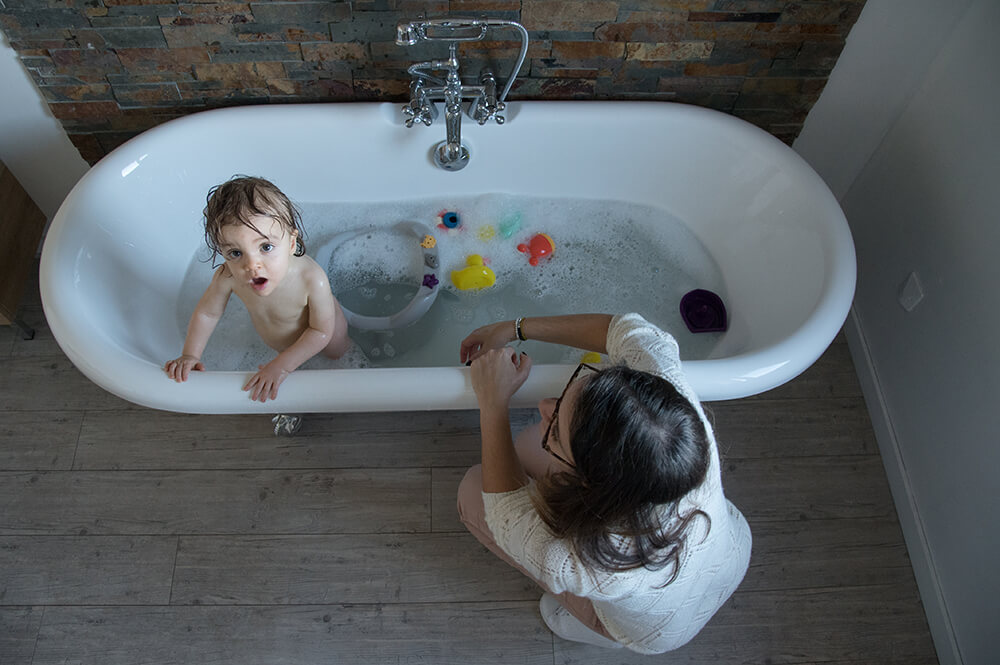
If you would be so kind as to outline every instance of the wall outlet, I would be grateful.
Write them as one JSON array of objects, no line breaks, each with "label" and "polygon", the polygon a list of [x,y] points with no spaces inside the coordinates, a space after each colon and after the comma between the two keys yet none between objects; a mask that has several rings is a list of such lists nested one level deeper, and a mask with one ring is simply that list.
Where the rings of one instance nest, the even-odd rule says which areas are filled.
[{"label": "wall outlet", "polygon": [[913,270],[909,275],[900,290],[898,300],[903,309],[910,313],[922,300],[924,296],[924,292],[918,274]]}]

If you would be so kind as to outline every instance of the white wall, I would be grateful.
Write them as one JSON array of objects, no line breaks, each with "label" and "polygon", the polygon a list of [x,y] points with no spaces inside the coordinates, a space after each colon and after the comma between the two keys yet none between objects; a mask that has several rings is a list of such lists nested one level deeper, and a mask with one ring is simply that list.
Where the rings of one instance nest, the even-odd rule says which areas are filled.
[{"label": "white wall", "polygon": [[[994,633],[1000,624],[1000,531],[1000,485],[995,476],[1000,467],[1000,296],[1000,217],[995,195],[1000,168],[1000,82],[995,71],[1000,63],[1000,4],[993,0],[941,3],[934,0],[869,0],[825,91],[809,119],[795,148],[818,169],[838,194],[855,236],[859,262],[858,290],[848,332],[941,663],[976,665],[997,662]],[[901,288],[912,271],[922,284],[923,298],[910,312],[900,305]]]},{"label": "white wall", "polygon": [[0,32],[0,158],[13,174],[46,216],[50,220],[72,187],[89,167],[68,138],[60,123],[53,117],[42,97],[10,46],[5,35]]}]

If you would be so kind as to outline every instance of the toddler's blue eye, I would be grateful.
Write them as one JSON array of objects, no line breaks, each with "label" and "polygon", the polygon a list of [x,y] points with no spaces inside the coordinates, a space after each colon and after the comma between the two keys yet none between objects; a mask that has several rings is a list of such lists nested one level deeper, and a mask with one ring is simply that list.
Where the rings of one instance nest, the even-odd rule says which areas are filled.
[{"label": "toddler's blue eye", "polygon": [[242,252],[238,250],[231,250],[227,253],[227,257],[233,259],[239,258],[242,254]]},{"label": "toddler's blue eye", "polygon": [[261,249],[264,252],[269,252],[274,248],[273,244],[269,243],[266,243],[262,244]]}]

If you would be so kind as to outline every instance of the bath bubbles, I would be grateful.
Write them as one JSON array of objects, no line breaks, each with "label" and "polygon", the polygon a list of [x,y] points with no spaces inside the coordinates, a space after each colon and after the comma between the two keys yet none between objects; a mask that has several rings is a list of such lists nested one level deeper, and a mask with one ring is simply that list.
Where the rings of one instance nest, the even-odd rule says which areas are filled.
[{"label": "bath bubbles", "polygon": [[[344,307],[363,315],[386,316],[399,312],[414,297],[425,274],[434,274],[439,283],[437,301],[421,319],[388,337],[393,331],[349,331],[356,349],[349,360],[314,359],[305,366],[437,366],[457,364],[460,341],[478,326],[519,316],[539,316],[586,312],[637,312],[678,337],[683,359],[707,358],[722,335],[712,333],[692,336],[681,320],[677,305],[686,292],[698,288],[716,291],[732,310],[720,269],[688,226],[663,209],[619,201],[545,198],[490,194],[480,196],[450,197],[371,204],[300,202],[310,255],[330,257],[325,266],[333,290]],[[213,360],[210,369],[252,369],[275,356],[256,335],[237,298],[233,298],[204,356]],[[468,255],[479,254],[498,277],[495,285],[482,291],[460,291],[451,283],[450,272],[464,267]],[[211,277],[211,266],[192,261],[177,317],[183,327]],[[417,240],[390,227],[403,220],[424,223],[435,237],[439,266],[425,266]],[[520,346],[537,362],[579,362],[578,351],[529,341]],[[516,247],[541,232],[552,236],[555,252],[533,267]],[[320,251],[338,233],[370,227],[370,230],[338,245],[332,253]],[[439,227],[442,211],[458,212],[462,224],[453,230]]]}]

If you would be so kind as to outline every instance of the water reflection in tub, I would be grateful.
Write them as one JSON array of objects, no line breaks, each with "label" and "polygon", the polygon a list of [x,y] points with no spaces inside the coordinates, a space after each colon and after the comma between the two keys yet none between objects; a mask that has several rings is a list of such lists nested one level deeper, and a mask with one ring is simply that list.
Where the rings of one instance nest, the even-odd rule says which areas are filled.
[{"label": "water reflection in tub", "polygon": [[[302,368],[439,366],[457,365],[460,340],[476,327],[497,320],[565,313],[637,311],[678,338],[684,360],[708,358],[722,333],[689,334],[677,309],[682,295],[695,288],[709,289],[728,299],[718,266],[686,224],[661,209],[626,202],[545,198],[492,194],[483,196],[386,203],[301,203],[309,255],[324,262],[335,294],[344,306],[363,315],[384,316],[400,310],[412,297],[425,274],[433,273],[440,283],[440,295],[424,317],[406,328],[387,331],[350,331],[356,347],[338,362],[316,356]],[[217,370],[252,370],[275,355],[256,335],[242,303],[234,296],[202,356],[207,368]],[[181,335],[213,272],[201,251],[191,261],[179,299],[177,317]],[[498,278],[495,286],[479,291],[460,291],[451,283],[450,272],[463,267],[469,254],[480,254]],[[401,220],[416,220],[430,227],[438,244],[439,266],[425,267],[414,238],[391,233],[388,227]],[[518,347],[539,363],[576,363],[581,355],[577,350],[527,341]],[[533,267],[517,247],[538,233],[547,233],[555,242],[555,253]],[[340,231],[372,225],[375,230],[332,249],[327,244]],[[458,212],[460,224],[455,230],[443,226],[443,212]]]}]

